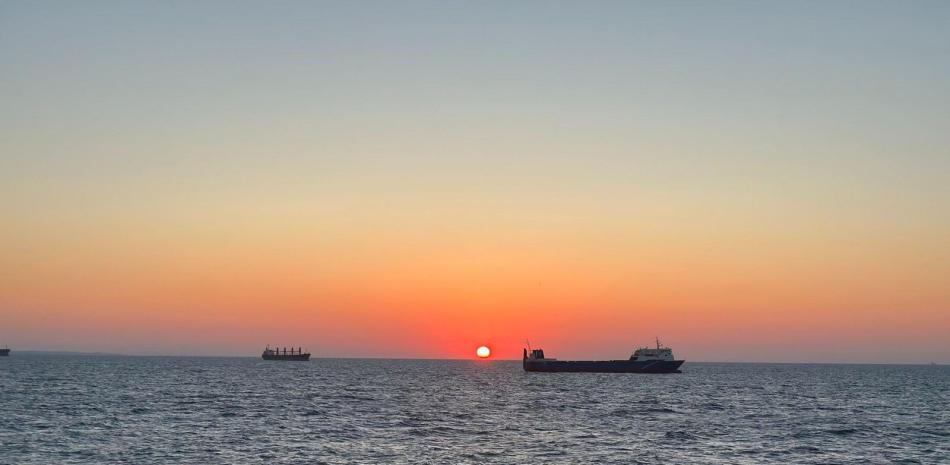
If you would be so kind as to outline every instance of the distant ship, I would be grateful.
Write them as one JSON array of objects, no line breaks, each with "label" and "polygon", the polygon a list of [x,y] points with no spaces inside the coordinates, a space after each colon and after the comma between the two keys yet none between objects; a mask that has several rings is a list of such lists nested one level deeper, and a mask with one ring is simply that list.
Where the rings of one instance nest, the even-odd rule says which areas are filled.
[{"label": "distant ship", "polygon": [[262,359],[265,360],[292,361],[309,361],[311,355],[309,352],[304,353],[301,348],[290,348],[289,353],[286,347],[281,350],[280,348],[272,348],[268,345],[262,353]]},{"label": "distant ship", "polygon": [[638,348],[628,360],[588,361],[562,361],[551,358],[546,358],[542,349],[532,349],[529,355],[529,349],[523,349],[523,370],[530,372],[588,372],[611,373],[681,373],[679,368],[686,360],[675,360],[670,348],[661,346],[658,339],[656,348]]},{"label": "distant ship", "polygon": [[11,351],[8,346],[5,346],[5,348],[0,349],[0,356],[9,356]]}]

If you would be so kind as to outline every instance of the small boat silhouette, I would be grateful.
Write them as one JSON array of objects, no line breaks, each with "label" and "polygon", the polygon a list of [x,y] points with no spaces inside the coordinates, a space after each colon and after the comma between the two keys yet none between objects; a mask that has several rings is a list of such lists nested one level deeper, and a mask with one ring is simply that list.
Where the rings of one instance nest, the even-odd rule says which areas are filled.
[{"label": "small boat silhouette", "polygon": [[662,347],[658,339],[656,348],[650,348],[644,347],[638,348],[628,360],[582,361],[563,361],[551,358],[546,358],[542,349],[532,349],[529,354],[530,347],[523,350],[523,370],[530,372],[584,372],[607,373],[680,373],[679,368],[686,360],[675,360],[671,349],[667,347]]},{"label": "small boat silhouette", "polygon": [[262,354],[262,359],[265,360],[290,361],[309,361],[311,353],[307,352],[305,354],[301,348],[290,348],[289,353],[287,348],[285,346],[281,351],[281,348],[271,348],[268,344]]}]

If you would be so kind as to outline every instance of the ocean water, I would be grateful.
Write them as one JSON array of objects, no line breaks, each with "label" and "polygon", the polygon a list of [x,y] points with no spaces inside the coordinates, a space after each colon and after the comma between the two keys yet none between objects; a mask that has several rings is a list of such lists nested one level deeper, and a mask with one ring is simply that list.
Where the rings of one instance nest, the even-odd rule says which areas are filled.
[{"label": "ocean water", "polygon": [[685,363],[682,375],[524,373],[519,362],[315,359],[308,363],[269,362],[248,358],[133,357],[15,354],[0,362],[0,464],[224,464],[469,463],[552,464],[603,463],[756,464],[769,463],[950,463],[950,366],[913,366]]}]

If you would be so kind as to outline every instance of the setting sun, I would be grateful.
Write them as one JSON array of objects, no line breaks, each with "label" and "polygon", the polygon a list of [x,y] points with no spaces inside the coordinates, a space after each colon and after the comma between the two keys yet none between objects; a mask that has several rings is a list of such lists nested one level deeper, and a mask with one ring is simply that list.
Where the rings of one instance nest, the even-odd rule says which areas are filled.
[{"label": "setting sun", "polygon": [[487,358],[491,355],[491,351],[489,347],[485,346],[481,346],[477,348],[476,353],[477,357],[482,358]]}]

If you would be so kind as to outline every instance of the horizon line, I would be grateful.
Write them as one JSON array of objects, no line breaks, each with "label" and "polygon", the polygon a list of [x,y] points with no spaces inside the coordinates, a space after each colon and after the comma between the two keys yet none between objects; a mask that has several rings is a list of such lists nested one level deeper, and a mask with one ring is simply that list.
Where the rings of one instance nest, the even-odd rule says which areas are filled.
[{"label": "horizon line", "polygon": [[[139,354],[93,351],[95,352],[62,350],[13,350],[10,354],[32,354],[61,355],[113,357],[156,357],[179,358],[233,358],[237,359],[250,358],[258,359],[260,355],[212,355],[190,354]],[[686,363],[717,364],[790,364],[813,365],[897,365],[920,366],[947,366],[947,362],[849,362],[845,361],[831,362],[783,361],[742,361],[686,360]],[[354,356],[325,356],[321,357],[311,357],[311,359],[326,360],[360,360],[423,361],[462,361],[485,362],[516,362],[522,360],[514,358],[494,358],[490,359],[466,358],[404,357]]]}]

